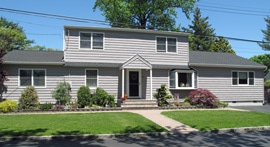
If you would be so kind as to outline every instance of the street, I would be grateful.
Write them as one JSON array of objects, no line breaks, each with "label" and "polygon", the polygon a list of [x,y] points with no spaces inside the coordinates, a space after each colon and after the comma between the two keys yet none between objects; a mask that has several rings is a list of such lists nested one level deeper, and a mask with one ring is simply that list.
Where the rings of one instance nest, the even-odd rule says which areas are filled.
[{"label": "street", "polygon": [[20,141],[16,140],[10,141],[0,141],[0,146],[3,147],[77,147],[84,146],[107,147],[107,146],[114,147],[141,147],[150,146],[161,147],[165,146],[170,147],[174,147],[185,146],[183,147],[206,146],[239,147],[243,146],[270,147],[270,131],[256,131],[258,132],[234,133],[218,133],[202,132],[186,134],[182,134],[166,136],[152,137],[130,138],[123,137],[115,138],[109,138],[89,140],[76,140],[78,139],[70,140],[58,140],[44,141],[46,140],[40,141]]}]

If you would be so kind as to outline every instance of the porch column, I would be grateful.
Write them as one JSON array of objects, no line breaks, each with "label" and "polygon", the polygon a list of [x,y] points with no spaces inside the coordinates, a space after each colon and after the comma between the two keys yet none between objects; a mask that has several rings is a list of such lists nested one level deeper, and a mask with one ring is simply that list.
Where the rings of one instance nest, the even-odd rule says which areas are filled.
[{"label": "porch column", "polygon": [[124,95],[124,85],[125,73],[123,68],[122,70],[122,96],[121,97],[125,96]]},{"label": "porch column", "polygon": [[152,89],[152,69],[150,69],[150,93],[151,101],[153,96]]}]

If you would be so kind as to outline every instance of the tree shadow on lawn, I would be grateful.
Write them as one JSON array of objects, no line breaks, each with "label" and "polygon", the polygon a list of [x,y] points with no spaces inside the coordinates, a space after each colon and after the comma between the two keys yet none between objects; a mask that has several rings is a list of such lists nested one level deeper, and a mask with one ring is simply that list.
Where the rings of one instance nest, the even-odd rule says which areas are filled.
[{"label": "tree shadow on lawn", "polygon": [[5,137],[20,136],[40,136],[39,134],[47,131],[48,129],[41,128],[28,130],[24,130],[20,131],[16,130],[6,129],[2,128],[1,130],[0,128],[0,137]]},{"label": "tree shadow on lawn", "polygon": [[[165,132],[166,130],[158,126],[154,125],[147,125],[147,127],[142,127],[138,126],[134,127],[129,126],[124,129],[123,132],[120,132],[121,133],[143,133],[158,132]],[[119,133],[119,132],[114,132],[115,134]]]}]

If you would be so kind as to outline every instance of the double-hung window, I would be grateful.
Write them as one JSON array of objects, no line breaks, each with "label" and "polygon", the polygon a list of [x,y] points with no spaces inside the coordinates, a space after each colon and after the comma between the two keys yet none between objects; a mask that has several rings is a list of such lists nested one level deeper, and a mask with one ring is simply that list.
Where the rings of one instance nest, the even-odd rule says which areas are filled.
[{"label": "double-hung window", "polygon": [[23,86],[23,87],[27,86],[44,87],[45,87],[45,80],[46,74],[46,70],[42,69],[19,69],[19,86]]},{"label": "double-hung window", "polygon": [[233,71],[232,74],[232,85],[254,85],[254,72],[240,71]]},{"label": "double-hung window", "polygon": [[104,34],[102,33],[98,33],[84,32],[80,32],[80,48],[89,49],[103,49],[104,43]]},{"label": "double-hung window", "polygon": [[176,41],[177,43],[177,39],[176,38],[168,37],[156,37],[156,48],[157,52],[167,52],[176,53],[177,48]]},{"label": "double-hung window", "polygon": [[98,87],[98,70],[88,69],[86,71],[86,86],[89,86],[90,89],[94,89]]},{"label": "double-hung window", "polygon": [[195,76],[194,71],[190,70],[173,70],[172,72],[171,70],[169,75],[170,81],[170,88],[181,89],[194,88],[195,86]]}]

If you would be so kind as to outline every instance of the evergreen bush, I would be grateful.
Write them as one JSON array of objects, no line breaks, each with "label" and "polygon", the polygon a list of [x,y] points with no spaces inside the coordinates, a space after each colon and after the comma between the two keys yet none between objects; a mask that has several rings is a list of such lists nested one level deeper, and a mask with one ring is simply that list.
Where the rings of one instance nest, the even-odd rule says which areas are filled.
[{"label": "evergreen bush", "polygon": [[16,101],[10,100],[5,100],[1,102],[0,103],[0,112],[7,113],[8,112],[15,111],[17,109],[17,105],[18,106]]},{"label": "evergreen bush", "polygon": [[39,110],[48,110],[52,109],[52,106],[54,106],[50,103],[46,103],[44,104],[40,104],[39,108],[41,109]]},{"label": "evergreen bush", "polygon": [[107,107],[105,106],[115,107],[114,95],[113,97],[113,95],[109,95],[104,89],[98,87],[96,90],[96,91],[92,96],[93,104],[100,106]]},{"label": "evergreen bush", "polygon": [[268,81],[267,79],[264,83],[264,87],[265,87],[269,88],[270,86],[270,78]]},{"label": "evergreen bush", "polygon": [[158,89],[158,92],[153,94],[154,97],[157,98],[158,102],[158,105],[162,107],[170,104],[167,102],[167,100],[172,98],[172,96],[169,92],[168,89],[167,89],[165,84],[162,84],[160,89]]},{"label": "evergreen bush", "polygon": [[80,108],[84,108],[86,106],[90,106],[92,105],[91,96],[90,90],[88,86],[81,86],[77,92],[77,104],[78,104]]},{"label": "evergreen bush", "polygon": [[55,89],[55,90],[52,91],[52,97],[56,99],[57,100],[57,104],[64,105],[68,103],[71,99],[72,98],[70,94],[71,92],[71,88],[70,84],[64,81],[64,82],[59,83]]},{"label": "evergreen bush", "polygon": [[24,91],[21,93],[21,97],[19,99],[19,109],[24,109],[33,110],[38,109],[39,102],[39,98],[37,92],[33,86],[30,86],[26,87]]}]

